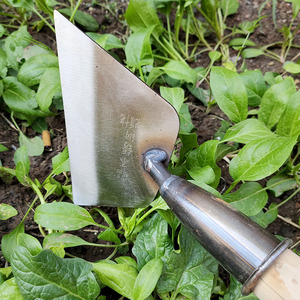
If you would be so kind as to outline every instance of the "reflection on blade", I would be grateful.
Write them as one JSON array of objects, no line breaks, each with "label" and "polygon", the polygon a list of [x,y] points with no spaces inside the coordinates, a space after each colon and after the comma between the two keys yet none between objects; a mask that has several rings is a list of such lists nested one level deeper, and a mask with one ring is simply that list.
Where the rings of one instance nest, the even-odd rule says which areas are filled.
[{"label": "reflection on blade", "polygon": [[170,156],[177,136],[179,125],[178,117],[175,111],[169,104],[106,52],[59,13],[55,11],[55,22],[60,70],[70,159],[74,202],[80,205],[98,205],[128,207],[141,207],[152,201],[157,191],[157,186],[147,173],[142,169],[142,154],[150,148],[159,148],[165,150]]}]

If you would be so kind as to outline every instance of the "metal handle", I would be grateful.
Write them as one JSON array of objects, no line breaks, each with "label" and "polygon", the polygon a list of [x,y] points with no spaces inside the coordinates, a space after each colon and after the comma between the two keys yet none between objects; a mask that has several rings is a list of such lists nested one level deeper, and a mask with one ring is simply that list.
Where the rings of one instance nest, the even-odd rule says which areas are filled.
[{"label": "metal handle", "polygon": [[158,184],[161,196],[163,197],[170,208],[183,224],[188,229],[192,232],[200,244],[217,259],[224,268],[234,276],[237,280],[243,284],[243,294],[249,294],[253,289],[265,270],[267,270],[278,256],[291,245],[291,241],[287,239],[281,242],[250,219],[222,200],[189,182],[179,177],[172,175],[167,171],[162,162],[166,160],[167,156],[164,150],[154,149],[144,153],[144,168]]}]

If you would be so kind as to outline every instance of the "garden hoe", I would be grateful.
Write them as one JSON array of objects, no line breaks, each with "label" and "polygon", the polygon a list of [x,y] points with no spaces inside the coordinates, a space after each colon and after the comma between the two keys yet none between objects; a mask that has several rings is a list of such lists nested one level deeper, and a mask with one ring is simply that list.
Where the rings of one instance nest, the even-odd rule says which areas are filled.
[{"label": "garden hoe", "polygon": [[170,174],[166,168],[172,152],[179,128],[179,120],[175,109],[64,17],[56,11],[55,16],[56,35],[69,150],[72,180],[74,203],[80,205],[96,205],[126,207],[144,207],[153,200],[158,190],[170,208],[181,221],[195,236],[199,243],[217,259],[225,269],[243,284],[243,294],[246,295],[253,291],[260,299],[300,299],[300,258],[287,248],[291,245],[291,240],[280,241],[228,204],[182,178]]}]

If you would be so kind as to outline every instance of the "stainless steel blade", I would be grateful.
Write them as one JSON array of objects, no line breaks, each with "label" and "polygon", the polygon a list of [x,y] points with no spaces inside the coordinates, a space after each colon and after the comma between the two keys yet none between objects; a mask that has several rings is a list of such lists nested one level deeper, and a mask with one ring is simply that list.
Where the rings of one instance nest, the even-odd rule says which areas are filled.
[{"label": "stainless steel blade", "polygon": [[172,152],[179,128],[178,116],[172,106],[151,89],[59,13],[55,10],[55,23],[61,81],[71,168],[74,203],[81,205],[96,205],[130,207],[142,207],[152,201],[158,189],[155,183],[142,167],[143,153],[149,149],[156,148],[165,150],[170,157]]}]

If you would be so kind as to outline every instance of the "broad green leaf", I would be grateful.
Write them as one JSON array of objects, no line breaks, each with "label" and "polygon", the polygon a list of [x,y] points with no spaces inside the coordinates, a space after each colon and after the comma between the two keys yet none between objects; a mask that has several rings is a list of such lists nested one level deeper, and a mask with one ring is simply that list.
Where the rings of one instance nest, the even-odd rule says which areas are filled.
[{"label": "broad green leaf", "polygon": [[256,44],[252,41],[248,39],[244,38],[235,38],[231,40],[230,39],[229,46],[256,46]]},{"label": "broad green leaf", "polygon": [[178,61],[172,60],[166,64],[162,67],[159,68],[164,71],[167,75],[177,80],[193,84],[193,86],[195,86],[197,81],[197,72],[186,64],[186,63]]},{"label": "broad green leaf", "polygon": [[8,1],[13,7],[18,8],[25,8],[27,10],[32,11],[34,8],[35,7],[34,2],[33,0],[8,0]]},{"label": "broad green leaf", "polygon": [[219,26],[218,23],[217,10],[219,5],[219,1],[215,0],[202,0],[201,3],[201,12],[204,16],[208,22],[213,28],[216,32],[217,31]]},{"label": "broad green leaf", "polygon": [[147,85],[150,86],[160,77],[164,74],[164,71],[159,68],[153,67],[155,68],[152,68],[150,72],[146,81]]},{"label": "broad green leaf", "polygon": [[21,132],[19,134],[19,142],[21,147],[24,146],[26,146],[27,152],[29,156],[39,156],[43,153],[44,149],[44,144],[43,140],[39,137],[37,136],[32,139],[31,139],[27,137]]},{"label": "broad green leaf", "polygon": [[89,242],[87,242],[78,236],[66,233],[65,233],[55,232],[57,233],[52,233],[46,236],[43,241],[43,248],[46,249],[50,249],[54,247],[58,247],[62,246],[64,248],[81,246],[85,245],[94,246],[94,244]]},{"label": "broad green leaf", "polygon": [[127,264],[115,264],[104,261],[102,261],[93,264],[93,269],[101,281],[101,282],[120,294],[130,299],[133,299],[133,290],[136,278],[138,274],[137,269]]},{"label": "broad green leaf", "polygon": [[254,58],[259,56],[264,55],[264,51],[260,49],[252,48],[247,48],[243,50],[241,54],[243,58]]},{"label": "broad green leaf", "polygon": [[133,299],[135,300],[139,300],[146,299],[152,293],[156,286],[158,280],[161,275],[163,267],[163,263],[159,258],[155,258],[151,260],[140,270],[140,271],[137,277],[136,278],[133,290]]},{"label": "broad green leaf", "polygon": [[285,108],[289,98],[296,92],[295,84],[293,78],[287,77],[282,81],[278,83],[273,85],[267,90],[262,98],[259,112],[258,113],[258,118],[265,123],[268,128],[272,128],[279,120]]},{"label": "broad green leaf", "polygon": [[223,300],[260,300],[253,294],[251,294],[247,296],[242,296],[241,292],[242,288],[242,284],[241,284],[232,276],[230,276],[230,284],[224,296]]},{"label": "broad green leaf", "polygon": [[[88,13],[77,10],[75,14],[74,21],[82,28],[86,31],[96,32],[99,28],[99,25],[96,19],[89,14]],[[59,12],[66,16],[71,17],[72,13],[72,12],[70,8],[61,8],[63,9],[59,9]]]},{"label": "broad green leaf", "polygon": [[20,291],[17,285],[15,278],[14,277],[12,278],[7,280],[3,283],[0,286],[0,299],[5,300],[24,300],[23,296],[22,296]]},{"label": "broad green leaf", "polygon": [[119,264],[126,264],[131,266],[137,269],[137,263],[132,257],[128,256],[123,256],[115,258],[115,261]]},{"label": "broad green leaf", "polygon": [[277,126],[276,133],[281,136],[294,137],[298,137],[300,133],[300,117],[299,119],[300,113],[300,92],[298,91],[291,96],[287,102],[285,109],[282,114],[278,122]]},{"label": "broad green leaf", "polygon": [[259,183],[255,182],[247,182],[242,184],[238,191],[228,194],[223,196],[223,199],[244,214],[248,216],[253,216],[259,213],[265,206],[268,200],[268,195],[266,191],[261,187]]},{"label": "broad green leaf", "polygon": [[221,174],[221,169],[217,166],[216,161],[216,154],[219,142],[216,140],[209,140],[211,141],[207,141],[201,145],[196,149],[189,154],[186,161],[186,166],[188,170],[193,168],[196,167],[204,167],[208,165],[209,166],[214,170],[215,176],[215,181],[210,185],[215,188],[218,186]]},{"label": "broad green leaf", "polygon": [[41,78],[40,84],[37,93],[37,102],[42,111],[43,111],[47,112],[52,103],[52,98],[53,100],[54,95],[61,91],[60,77],[59,70],[58,68],[50,68],[45,71]]},{"label": "broad green leaf", "polygon": [[112,242],[116,244],[121,244],[121,242],[116,233],[110,228],[107,229],[99,234],[97,237],[100,240],[108,241]]},{"label": "broad green leaf", "polygon": [[204,190],[208,191],[211,194],[221,199],[222,199],[222,195],[214,188],[209,185],[208,185],[205,183],[197,181],[191,180],[187,180],[192,183],[193,183],[193,184],[198,186]]},{"label": "broad green leaf", "polygon": [[13,251],[11,263],[14,276],[22,294],[25,299],[33,300],[38,299],[53,299],[57,298],[66,299],[74,299],[92,300],[96,299],[100,292],[99,286],[92,272],[92,264],[79,258],[71,259],[63,259],[57,256],[50,250],[45,250],[34,256],[33,257],[25,247],[17,246]]},{"label": "broad green leaf", "polygon": [[222,55],[221,52],[217,51],[211,51],[207,54],[209,54],[209,57],[211,61],[211,65],[212,64],[216,61],[219,60]]},{"label": "broad green leaf", "polygon": [[179,114],[180,128],[180,134],[189,133],[194,129],[194,126],[192,122],[191,115],[189,111],[189,107],[187,104],[183,103],[180,110]]},{"label": "broad green leaf", "polygon": [[79,206],[70,203],[64,202],[55,202],[43,204],[37,207],[35,212],[34,217],[35,222],[42,226],[46,228],[57,230],[70,231],[79,229],[89,225],[93,225],[97,224],[93,219],[87,210]]},{"label": "broad green leaf", "polygon": [[261,103],[261,99],[266,91],[267,87],[264,80],[262,72],[259,70],[253,70],[251,71],[247,71],[240,74],[246,89],[248,97],[248,105],[251,106],[257,106]]},{"label": "broad green leaf", "polygon": [[17,149],[14,155],[14,162],[16,166],[15,173],[16,176],[20,183],[26,186],[30,185],[29,184],[27,178],[27,176],[30,170],[30,163],[28,155],[26,146],[21,146],[21,147]]},{"label": "broad green leaf", "polygon": [[70,171],[69,156],[68,152],[68,148],[66,147],[63,151],[54,157],[52,159],[52,166],[53,170],[52,170],[51,174],[58,175],[62,173],[62,172],[66,172]]},{"label": "broad green leaf", "polygon": [[300,64],[289,61],[288,61],[284,63],[283,68],[286,71],[292,74],[296,74],[300,73]]},{"label": "broad green leaf", "polygon": [[4,203],[0,203],[0,220],[6,220],[12,217],[17,215],[18,213],[16,209],[10,205]]},{"label": "broad green leaf", "polygon": [[138,235],[135,243],[133,247],[132,252],[137,259],[138,268],[141,269],[146,263],[155,258],[160,258],[164,262],[166,262],[172,250],[171,240],[168,234],[168,224],[159,214],[155,214],[144,226],[142,230]]},{"label": "broad green leaf", "polygon": [[214,182],[215,180],[215,174],[213,169],[208,165],[207,165],[203,167],[196,166],[189,169],[188,170],[189,175],[197,182],[202,182],[206,184],[210,184]]},{"label": "broad green leaf", "polygon": [[170,255],[168,260],[164,265],[163,273],[158,282],[158,292],[161,293],[172,292],[172,295],[183,295],[191,299],[200,300],[210,300],[212,291],[214,284],[214,278],[218,271],[218,263],[195,239],[183,226],[179,235],[180,252],[173,250]]},{"label": "broad green leaf", "polygon": [[275,138],[276,136],[264,123],[257,119],[247,119],[239,123],[228,129],[225,135],[222,140],[222,142],[234,141],[235,142],[240,143],[244,143],[245,144],[255,140],[264,139],[264,138],[273,137]]},{"label": "broad green leaf", "polygon": [[235,14],[238,11],[239,3],[237,0],[221,0],[221,6],[222,12],[225,17],[229,15]]},{"label": "broad green leaf", "polygon": [[[17,30],[12,33],[5,39],[3,47],[7,55],[7,60],[11,68],[12,68],[17,71],[19,67],[19,63],[23,55],[23,51],[25,47],[27,47],[30,43],[31,39],[31,35],[29,34],[27,30],[27,26],[20,26],[18,30]],[[28,2],[24,0],[23,0],[22,2]]]},{"label": "broad green leaf", "polygon": [[168,210],[169,208],[164,199],[160,196],[159,197],[155,199],[155,200],[150,203],[150,205],[151,207],[156,209],[157,210]]},{"label": "broad green leaf", "polygon": [[9,149],[1,144],[0,145],[0,152],[4,152],[9,150]]},{"label": "broad green leaf", "polygon": [[42,250],[42,248],[40,242],[34,237],[28,234],[24,233],[19,233],[17,237],[17,245],[25,248],[29,251],[31,255],[35,255],[39,254]]},{"label": "broad green leaf", "polygon": [[211,76],[210,81],[212,91],[216,101],[219,106],[232,122],[237,123],[247,118],[248,112],[247,94],[246,89],[241,78],[236,72],[220,67],[213,67],[211,72]]},{"label": "broad green leaf", "polygon": [[179,159],[178,164],[179,164],[183,163],[186,158],[187,153],[193,150],[198,147],[198,144],[197,135],[195,132],[191,133],[187,133],[181,132],[180,131],[179,136],[182,146],[180,149],[179,155]]},{"label": "broad green leaf", "polygon": [[52,177],[50,177],[47,181],[43,183],[43,187],[47,192],[45,196],[44,197],[46,198],[53,194],[58,195],[56,196],[61,196],[63,192],[62,185]]},{"label": "broad green leaf", "polygon": [[152,65],[154,60],[153,59],[151,44],[150,39],[151,34],[155,26],[151,26],[151,27],[139,30],[133,33],[128,39],[126,46],[125,45],[126,64],[130,67],[138,69],[142,66],[147,65]]},{"label": "broad green leaf", "polygon": [[58,68],[58,60],[57,56],[48,54],[40,54],[31,57],[23,64],[19,71],[18,76],[18,80],[23,83],[29,87],[39,84],[42,76],[46,71],[52,68]]},{"label": "broad green leaf", "polygon": [[176,234],[176,231],[180,224],[180,222],[179,220],[170,209],[166,210],[158,210],[158,212],[169,225],[171,226],[172,230],[172,242],[174,243],[175,238]]},{"label": "broad green leaf", "polygon": [[286,191],[288,191],[296,188],[297,186],[297,181],[293,178],[283,173],[278,173],[280,174],[277,174],[268,180],[266,185],[270,191],[271,190],[274,193],[275,197],[279,197]]},{"label": "broad green leaf", "polygon": [[154,7],[151,5],[151,1],[145,0],[130,0],[127,10],[125,14],[125,18],[129,26],[134,32],[154,26],[154,29],[152,33],[156,40],[158,40],[163,30],[163,27]]},{"label": "broad green leaf", "polygon": [[[283,80],[282,76],[278,73],[272,72],[266,72],[264,76],[264,80],[270,85],[273,85],[280,82],[280,81],[284,81]],[[281,80],[278,81],[279,77]]]},{"label": "broad green leaf", "polygon": [[283,165],[290,155],[296,140],[288,137],[266,137],[268,138],[253,141],[245,145],[241,150],[237,156],[233,158],[229,166],[229,170],[231,175],[235,181],[243,180],[252,181],[256,181],[264,178],[270,175],[279,169]]},{"label": "broad green leaf", "polygon": [[41,117],[49,115],[49,112],[43,112],[37,109],[38,105],[36,99],[36,95],[35,91],[31,89],[22,83],[18,81],[16,77],[7,77],[3,79],[4,87],[3,98],[5,102],[11,110],[17,112],[31,116],[36,117]]},{"label": "broad green leaf", "polygon": [[21,222],[18,226],[9,233],[3,236],[2,240],[1,241],[1,250],[3,254],[3,255],[8,262],[11,262],[12,249],[16,249],[14,248],[18,245],[17,244],[18,235],[25,232],[25,227],[23,222]]},{"label": "broad green leaf", "polygon": [[178,87],[172,88],[161,86],[160,89],[160,93],[162,97],[166,100],[174,107],[178,114],[180,113],[180,110],[184,101],[184,91],[183,89]]},{"label": "broad green leaf", "polygon": [[111,34],[101,34],[90,32],[85,33],[98,44],[107,51],[114,49],[124,48],[125,47],[119,39],[115,36]]}]

